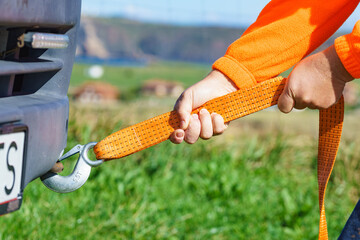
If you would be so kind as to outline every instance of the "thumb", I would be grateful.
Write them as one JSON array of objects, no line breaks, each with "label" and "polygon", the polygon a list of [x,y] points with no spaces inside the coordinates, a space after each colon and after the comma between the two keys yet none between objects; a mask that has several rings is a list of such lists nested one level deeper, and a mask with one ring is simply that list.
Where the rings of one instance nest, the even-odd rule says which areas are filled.
[{"label": "thumb", "polygon": [[174,105],[174,110],[178,113],[180,122],[180,128],[184,130],[188,127],[190,121],[190,117],[193,107],[193,94],[191,89],[186,89],[181,95],[176,102],[175,107]]},{"label": "thumb", "polygon": [[287,82],[283,91],[278,100],[278,107],[281,112],[286,113],[287,113],[291,112],[294,107],[295,104],[294,97],[291,90],[288,85],[288,82]]}]

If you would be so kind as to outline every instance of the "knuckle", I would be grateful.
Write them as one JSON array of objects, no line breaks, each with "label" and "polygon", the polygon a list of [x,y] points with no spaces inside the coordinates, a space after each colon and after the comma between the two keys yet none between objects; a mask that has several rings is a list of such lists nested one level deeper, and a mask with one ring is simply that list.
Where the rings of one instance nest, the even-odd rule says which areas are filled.
[{"label": "knuckle", "polygon": [[312,104],[312,100],[310,96],[304,95],[300,97],[300,101],[298,101],[304,103],[302,104],[311,105]]},{"label": "knuckle", "polygon": [[186,89],[181,95],[181,100],[191,98],[192,92],[190,88]]},{"label": "knuckle", "polygon": [[186,99],[191,98],[191,91],[188,90],[188,89],[181,93],[181,94],[178,99],[177,99],[175,104],[174,109],[175,110],[179,111],[182,107],[184,104]]}]

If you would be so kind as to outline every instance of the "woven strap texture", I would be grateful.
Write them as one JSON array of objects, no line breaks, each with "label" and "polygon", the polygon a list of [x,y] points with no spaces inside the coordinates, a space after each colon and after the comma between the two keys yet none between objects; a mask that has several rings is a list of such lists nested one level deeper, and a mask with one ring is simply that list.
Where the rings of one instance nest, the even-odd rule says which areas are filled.
[{"label": "woven strap texture", "polygon": [[[106,160],[117,159],[139,151],[164,141],[168,139],[173,131],[179,128],[179,118],[176,112],[172,111],[147,120],[116,132],[110,135],[100,142],[93,148],[97,158]],[[278,77],[261,83],[249,88],[242,89],[221,97],[212,100],[206,103],[202,106],[194,110],[193,113],[198,113],[202,108],[206,108],[210,113],[215,112],[223,116],[225,123],[242,117],[266,108],[276,104],[279,97],[285,85],[285,78]]]},{"label": "woven strap texture", "polygon": [[[108,160],[121,158],[162,142],[168,139],[173,131],[179,128],[179,119],[176,112],[172,111],[147,120],[129,127],[125,128],[110,135],[98,143],[94,148],[97,159],[101,159]],[[212,100],[206,103],[202,106],[194,110],[193,113],[198,113],[202,108],[206,108],[210,113],[215,112],[223,116],[225,123],[234,120],[277,104],[279,97],[285,86],[286,79],[281,77],[277,77],[272,79],[259,83],[251,87],[245,88]],[[320,240],[328,239],[325,212],[324,201],[326,186],[330,176],[335,160],[341,136],[344,107],[343,98],[337,104],[328,109],[320,111],[320,122],[318,156],[318,173],[319,195],[320,214],[319,235]]]},{"label": "woven strap texture", "polygon": [[343,96],[338,103],[327,109],[320,111],[319,128],[318,160],[317,168],[319,191],[319,206],[320,212],[319,235],[319,239],[323,240],[328,239],[327,225],[326,221],[325,212],[325,207],[324,203],[326,187],[332,171],[335,161],[338,149],[340,142],[343,124],[344,110],[344,101]]}]

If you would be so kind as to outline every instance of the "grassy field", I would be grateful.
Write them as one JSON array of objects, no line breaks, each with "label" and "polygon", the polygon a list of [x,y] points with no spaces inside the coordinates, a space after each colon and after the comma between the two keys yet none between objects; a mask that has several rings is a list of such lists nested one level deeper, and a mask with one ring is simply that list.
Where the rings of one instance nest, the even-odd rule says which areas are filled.
[{"label": "grassy field", "polygon": [[[305,111],[284,115],[272,110],[258,113],[231,123],[229,130],[223,135],[207,141],[200,141],[194,145],[163,143],[125,158],[108,162],[93,170],[87,183],[76,192],[65,194],[52,193],[37,180],[29,184],[25,190],[22,208],[18,211],[0,218],[0,239],[178,239],[317,239],[318,223],[319,218],[316,175],[317,129],[317,111]],[[160,99],[148,97],[106,106],[88,106],[71,103],[68,142],[68,146],[101,139],[118,129],[170,110],[175,100],[166,98]],[[358,174],[360,153],[355,131],[359,115],[347,115],[342,143],[333,174],[327,190],[326,207],[330,239],[336,239],[359,196],[360,183]],[[181,70],[185,77],[189,74],[188,85],[208,70],[192,69],[188,66]],[[151,69],[134,69],[134,79],[141,81],[151,75]],[[75,66],[73,84],[79,84],[82,80],[77,77],[87,66]],[[164,76],[178,76],[179,67],[163,71]],[[134,82],[128,82],[128,88],[137,87]],[[71,166],[70,161],[65,164],[68,173]]]},{"label": "grassy field", "polygon": [[[126,67],[109,66],[105,67],[104,75],[100,80],[108,82],[120,88],[120,90],[127,91],[138,87],[146,80],[158,78],[173,81],[177,81],[183,83],[185,87],[187,87],[203,78],[211,69],[210,65],[195,64],[189,63],[156,62],[143,67],[132,66]],[[76,64],[73,70],[71,82],[71,86],[77,86],[87,81],[92,80],[87,76],[86,72],[90,65],[80,64]]]}]

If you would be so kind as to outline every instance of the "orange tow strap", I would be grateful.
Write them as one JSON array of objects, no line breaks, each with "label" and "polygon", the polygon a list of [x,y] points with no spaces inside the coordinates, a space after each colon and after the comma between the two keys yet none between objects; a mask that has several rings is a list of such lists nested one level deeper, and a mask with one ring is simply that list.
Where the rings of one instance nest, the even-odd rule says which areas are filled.
[{"label": "orange tow strap", "polygon": [[[179,118],[176,112],[172,111],[147,120],[116,132],[110,135],[98,143],[94,148],[97,159],[101,159],[108,160],[120,158],[137,152],[164,141],[168,139],[173,131],[179,128]],[[211,113],[216,112],[223,117],[226,123],[277,104],[278,99],[284,88],[286,80],[280,76],[272,79],[259,83],[251,87],[242,89],[212,100],[206,103],[202,106],[194,110],[193,113],[198,113],[200,109],[205,108]],[[320,218],[319,229],[319,239],[322,240],[328,239],[324,202],[326,188],[335,160],[340,141],[341,136],[344,111],[344,104],[343,97],[337,104],[327,109],[320,111],[320,121],[318,155],[318,173],[319,195]]]}]

